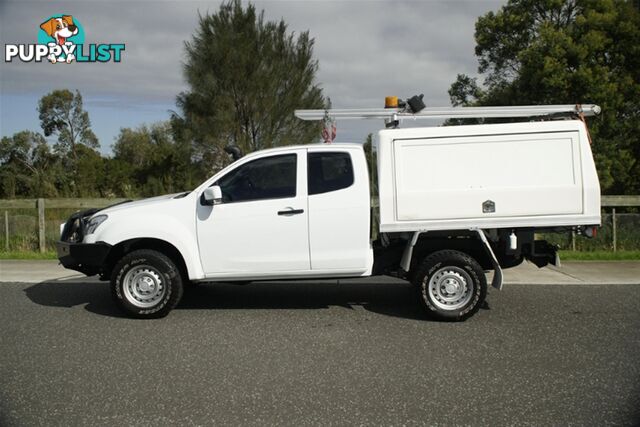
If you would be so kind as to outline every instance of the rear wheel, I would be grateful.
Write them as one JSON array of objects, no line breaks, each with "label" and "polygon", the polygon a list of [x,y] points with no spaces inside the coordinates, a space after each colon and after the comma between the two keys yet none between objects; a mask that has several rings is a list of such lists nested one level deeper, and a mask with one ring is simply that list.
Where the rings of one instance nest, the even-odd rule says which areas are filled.
[{"label": "rear wheel", "polygon": [[465,320],[477,312],[486,298],[487,286],[485,274],[478,262],[465,253],[452,250],[443,250],[431,254],[419,265],[414,276],[413,281],[417,288],[420,301],[429,316],[435,319],[449,321],[460,321]]},{"label": "rear wheel", "polygon": [[112,273],[111,284],[112,295],[119,307],[126,313],[134,317],[143,318],[157,318],[166,316],[179,302],[183,293],[183,281],[179,270],[171,259],[162,253],[152,250],[143,249],[134,251],[124,256],[116,265]]}]

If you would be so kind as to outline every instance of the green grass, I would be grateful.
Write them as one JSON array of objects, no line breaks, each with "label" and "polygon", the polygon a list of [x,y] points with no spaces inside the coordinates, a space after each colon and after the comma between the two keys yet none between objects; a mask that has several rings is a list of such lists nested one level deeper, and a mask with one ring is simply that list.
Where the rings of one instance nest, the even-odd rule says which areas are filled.
[{"label": "green grass", "polygon": [[0,251],[0,260],[6,260],[10,259],[15,260],[52,260],[57,259],[56,251],[48,251],[43,253],[31,251]]},{"label": "green grass", "polygon": [[561,250],[559,253],[561,261],[565,260],[598,261],[609,261],[632,260],[640,260],[640,250],[623,250],[615,252],[611,251],[605,251],[601,250],[597,251],[573,251]]}]

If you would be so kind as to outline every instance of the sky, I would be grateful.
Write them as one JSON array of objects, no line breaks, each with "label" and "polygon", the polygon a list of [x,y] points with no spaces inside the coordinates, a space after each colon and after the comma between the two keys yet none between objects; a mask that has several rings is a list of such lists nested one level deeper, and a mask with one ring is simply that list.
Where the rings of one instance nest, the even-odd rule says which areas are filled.
[{"label": "sky", "polygon": [[[40,24],[51,15],[70,14],[84,26],[85,43],[125,43],[122,62],[58,64],[13,61],[0,63],[0,135],[7,136],[24,129],[41,131],[36,106],[40,97],[55,89],[80,90],[103,154],[110,154],[112,145],[121,128],[138,126],[168,119],[175,106],[176,95],[187,89],[183,78],[184,46],[196,28],[199,15],[218,11],[219,2],[162,0],[114,1],[82,0],[61,2],[18,0],[0,0],[0,45],[36,43]],[[253,1],[257,8],[263,9],[267,20],[284,20],[295,34],[308,30],[315,41],[314,54],[319,63],[317,81],[326,96],[330,97],[334,108],[373,108],[384,106],[384,96],[395,95],[403,99],[423,92],[426,106],[446,106],[450,104],[447,91],[458,73],[477,76],[477,60],[474,54],[474,25],[479,15],[498,10],[505,2],[496,0],[399,1]],[[362,142],[368,133],[378,131],[383,124],[376,121],[346,121],[338,123],[338,141]]]}]

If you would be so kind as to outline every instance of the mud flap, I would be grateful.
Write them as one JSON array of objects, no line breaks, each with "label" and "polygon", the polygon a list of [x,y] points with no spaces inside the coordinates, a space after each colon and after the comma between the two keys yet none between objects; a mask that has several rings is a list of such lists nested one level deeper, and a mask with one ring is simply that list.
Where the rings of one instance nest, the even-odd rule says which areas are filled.
[{"label": "mud flap", "polygon": [[413,249],[416,244],[421,232],[414,232],[414,233],[410,241],[408,241],[403,254],[400,264],[401,269],[406,273],[409,272],[411,261],[413,254]]},{"label": "mud flap", "polygon": [[481,241],[483,242],[485,249],[490,256],[491,260],[494,270],[494,274],[491,286],[501,291],[503,284],[503,275],[502,270],[492,249],[483,231],[479,229],[475,229]]}]

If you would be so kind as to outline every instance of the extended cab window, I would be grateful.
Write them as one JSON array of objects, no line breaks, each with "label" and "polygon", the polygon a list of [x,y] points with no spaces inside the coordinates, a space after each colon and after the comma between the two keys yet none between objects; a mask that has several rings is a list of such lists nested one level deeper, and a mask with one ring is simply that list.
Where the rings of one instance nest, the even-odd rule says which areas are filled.
[{"label": "extended cab window", "polygon": [[352,185],[354,181],[354,175],[350,154],[343,152],[319,152],[308,154],[308,195],[319,194],[334,191],[346,188]]},{"label": "extended cab window", "polygon": [[297,154],[288,154],[261,158],[247,163],[228,173],[213,184],[221,187],[224,203],[281,198],[290,198],[296,196],[296,176]]}]

